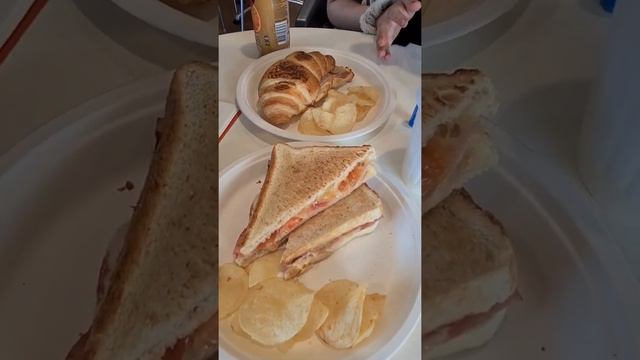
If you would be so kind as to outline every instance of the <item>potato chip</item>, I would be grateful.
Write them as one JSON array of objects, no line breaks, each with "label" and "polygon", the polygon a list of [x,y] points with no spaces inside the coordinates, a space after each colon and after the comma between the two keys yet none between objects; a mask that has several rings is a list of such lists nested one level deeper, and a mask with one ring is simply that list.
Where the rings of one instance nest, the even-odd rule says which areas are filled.
[{"label": "potato chip", "polygon": [[248,287],[248,276],[245,270],[233,263],[228,263],[221,266],[219,270],[219,311],[220,319],[224,319],[238,309],[247,295]]},{"label": "potato chip", "polygon": [[386,297],[384,295],[376,294],[370,294],[365,297],[362,320],[358,337],[354,344],[354,347],[356,345],[371,335],[378,319],[381,315],[384,307]]},{"label": "potato chip", "polygon": [[237,312],[231,316],[230,322],[230,326],[234,333],[247,339],[252,340],[251,338],[240,326],[238,318],[238,314]]},{"label": "potato chip", "polygon": [[323,102],[321,108],[324,111],[333,113],[338,105],[340,105],[339,101],[336,97],[328,96],[327,96]]},{"label": "potato chip", "polygon": [[357,110],[355,104],[346,104],[337,108],[335,114],[334,120],[331,127],[327,130],[334,134],[342,134],[351,131],[356,121],[357,115]]},{"label": "potato chip", "polygon": [[332,89],[328,91],[327,97],[335,99],[336,103],[336,107],[350,102],[350,99],[348,95],[339,91]]},{"label": "potato chip", "polygon": [[326,343],[336,348],[341,349],[352,347],[358,339],[362,320],[363,310],[366,293],[366,286],[347,280],[338,280],[327,284],[317,292],[316,298],[329,308],[329,315],[321,327],[317,330],[316,334]]},{"label": "potato chip", "polygon": [[313,302],[307,321],[302,329],[291,339],[279,345],[278,348],[281,352],[288,352],[295,344],[295,343],[304,341],[311,337],[315,332],[325,321],[329,314],[329,309],[317,299],[313,301]]},{"label": "potato chip", "polygon": [[335,90],[331,89],[326,97],[321,107],[323,111],[335,114],[336,109],[341,106],[350,103],[351,99],[347,95]]},{"label": "potato chip", "polygon": [[315,122],[312,115],[312,108],[303,113],[298,124],[298,131],[303,134],[310,135],[315,135],[319,136],[326,135],[330,135],[329,132],[318,127]]},{"label": "potato chip", "polygon": [[280,250],[269,254],[258,259],[249,265],[247,269],[249,274],[248,279],[248,285],[251,287],[266,279],[276,277],[278,276],[282,254],[284,250]]},{"label": "potato chip", "polygon": [[363,120],[366,116],[368,112],[371,108],[370,106],[356,104],[357,115],[356,118],[356,122],[359,122]]},{"label": "potato chip", "polygon": [[359,94],[351,94],[349,95],[350,103],[363,106],[372,107],[375,105],[375,101],[367,97],[363,94],[357,93]]},{"label": "potato chip", "polygon": [[371,86],[368,86],[364,88],[364,91],[370,99],[377,103],[377,102],[379,98],[379,92],[376,88]]},{"label": "potato chip", "polygon": [[377,89],[375,87],[371,86],[351,86],[347,91],[348,95],[349,94],[359,95],[357,96],[363,95],[367,98],[373,102],[373,106],[377,102],[379,97],[379,93]]},{"label": "potato chip", "polygon": [[310,110],[315,123],[319,128],[325,131],[331,132],[331,128],[332,128],[335,117],[333,113],[327,112],[321,109],[314,108]]},{"label": "potato chip", "polygon": [[248,296],[238,311],[238,321],[241,328],[254,340],[263,345],[274,345],[282,343],[294,337],[305,325],[314,299],[313,292],[296,281],[285,281],[279,278],[269,278],[251,288]]},{"label": "potato chip", "polygon": [[364,120],[369,112],[376,104],[379,97],[379,93],[374,86],[352,86],[344,93],[334,89],[330,89],[321,104],[317,107],[311,107],[300,116],[300,121],[298,125],[298,131],[304,134],[313,135],[322,135],[343,134],[352,130],[355,123]]}]

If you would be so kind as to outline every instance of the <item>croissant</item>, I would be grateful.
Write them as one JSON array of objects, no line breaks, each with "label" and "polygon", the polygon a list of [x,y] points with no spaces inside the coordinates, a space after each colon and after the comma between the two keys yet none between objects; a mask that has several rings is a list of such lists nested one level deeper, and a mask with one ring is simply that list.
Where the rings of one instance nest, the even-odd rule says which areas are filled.
[{"label": "croissant", "polygon": [[303,112],[307,107],[316,103],[324,98],[330,89],[339,87],[352,80],[354,75],[351,69],[336,65],[333,57],[316,51],[310,52],[297,51],[290,54],[285,58],[271,65],[260,80],[258,91],[258,107],[264,119],[277,126],[286,124],[291,122],[295,116]]}]

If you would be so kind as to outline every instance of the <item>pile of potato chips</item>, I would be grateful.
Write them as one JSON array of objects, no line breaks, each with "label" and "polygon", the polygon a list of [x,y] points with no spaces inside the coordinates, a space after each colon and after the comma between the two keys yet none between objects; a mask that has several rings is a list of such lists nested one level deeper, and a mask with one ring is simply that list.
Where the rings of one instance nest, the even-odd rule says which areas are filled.
[{"label": "pile of potato chips", "polygon": [[347,133],[352,130],[356,123],[363,120],[366,116],[369,110],[377,103],[379,95],[377,90],[373,87],[369,86],[353,86],[348,89],[346,94],[342,92],[331,89],[319,107],[309,107],[301,116],[298,125],[298,129],[301,133],[309,135],[331,135]]},{"label": "pile of potato chips", "polygon": [[220,319],[230,318],[230,326],[235,333],[263,345],[276,347],[283,352],[290,350],[296,343],[309,339],[314,333],[327,344],[335,348],[344,349],[353,347],[371,335],[384,306],[385,296],[378,294],[366,294],[366,286],[347,280],[338,280],[328,283],[315,293],[296,280],[285,281],[277,277],[282,252],[276,252],[254,261],[246,270],[232,263],[221,265],[219,273],[219,286],[220,296],[219,309]]}]

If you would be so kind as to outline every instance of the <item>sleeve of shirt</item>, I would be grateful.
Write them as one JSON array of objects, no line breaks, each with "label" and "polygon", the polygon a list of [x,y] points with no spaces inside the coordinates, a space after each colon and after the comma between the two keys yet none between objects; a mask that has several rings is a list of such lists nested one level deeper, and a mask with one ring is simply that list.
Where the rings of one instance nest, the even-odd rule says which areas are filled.
[{"label": "sleeve of shirt", "polygon": [[376,25],[378,17],[392,4],[394,0],[377,0],[373,2],[361,16],[359,20],[361,30],[365,33],[372,34],[376,34]]}]

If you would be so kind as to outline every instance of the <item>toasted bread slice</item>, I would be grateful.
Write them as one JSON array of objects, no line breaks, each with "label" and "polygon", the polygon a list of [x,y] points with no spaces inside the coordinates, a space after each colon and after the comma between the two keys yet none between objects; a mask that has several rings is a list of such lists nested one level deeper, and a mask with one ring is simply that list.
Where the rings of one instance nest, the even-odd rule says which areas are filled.
[{"label": "toasted bread slice", "polygon": [[276,144],[273,149],[265,180],[247,226],[239,236],[234,251],[235,262],[244,267],[255,259],[279,248],[288,234],[313,216],[332,205],[352,192],[375,174],[372,162],[375,155],[374,148],[368,145],[352,147],[322,146],[315,146],[295,148],[285,144]]},{"label": "toasted bread slice", "polygon": [[[450,329],[439,331],[452,324],[457,324],[456,332],[462,332],[459,327],[467,325],[465,331],[470,331],[488,321],[505,308],[516,292],[517,282],[516,262],[514,252],[501,224],[488,212],[476,205],[466,191],[460,190],[453,193],[436,207],[423,216],[422,225],[422,267],[423,271],[422,328],[423,336],[429,337],[432,344],[440,345],[451,339],[442,337],[450,334]],[[471,322],[469,316],[476,316]]]},{"label": "toasted bread slice", "polygon": [[289,235],[281,261],[281,276],[285,279],[289,279],[299,275],[314,264],[325,259],[338,249],[343,246],[353,238],[367,234],[373,231],[382,217],[382,203],[378,195],[364,183],[349,195],[324,211],[315,216],[295,230]]},{"label": "toasted bread slice", "polygon": [[489,78],[480,71],[475,69],[460,69],[450,74],[422,74],[422,140],[423,147],[435,132],[438,126],[456,119],[466,114],[479,118],[488,118],[494,115],[497,109],[495,90]]},{"label": "toasted bread slice", "polygon": [[[169,91],[164,118],[158,125],[159,137],[145,184],[126,235],[103,300],[99,301],[95,317],[89,330],[68,355],[68,359],[160,359],[172,348],[183,353],[193,351],[179,342],[213,318],[217,307],[217,170],[218,158],[216,138],[217,134],[217,68],[203,63],[191,63],[180,68],[175,72]],[[193,358],[200,359],[213,354],[217,347],[217,319],[214,334],[210,331],[209,342],[197,350]]]},{"label": "toasted bread slice", "polygon": [[440,125],[437,131],[422,150],[422,190],[423,200],[422,204],[423,212],[426,212],[445,198],[455,189],[463,187],[466,182],[494,165],[498,160],[498,155],[492,144],[490,139],[482,127],[480,123],[469,117],[461,117],[457,121]]},{"label": "toasted bread slice", "polygon": [[462,187],[468,180],[497,163],[497,154],[483,126],[483,119],[493,115],[497,106],[495,102],[495,92],[489,79],[478,70],[459,70],[451,74],[423,74],[423,110],[422,189],[423,195],[422,208],[425,213],[442,200],[454,189]]}]

